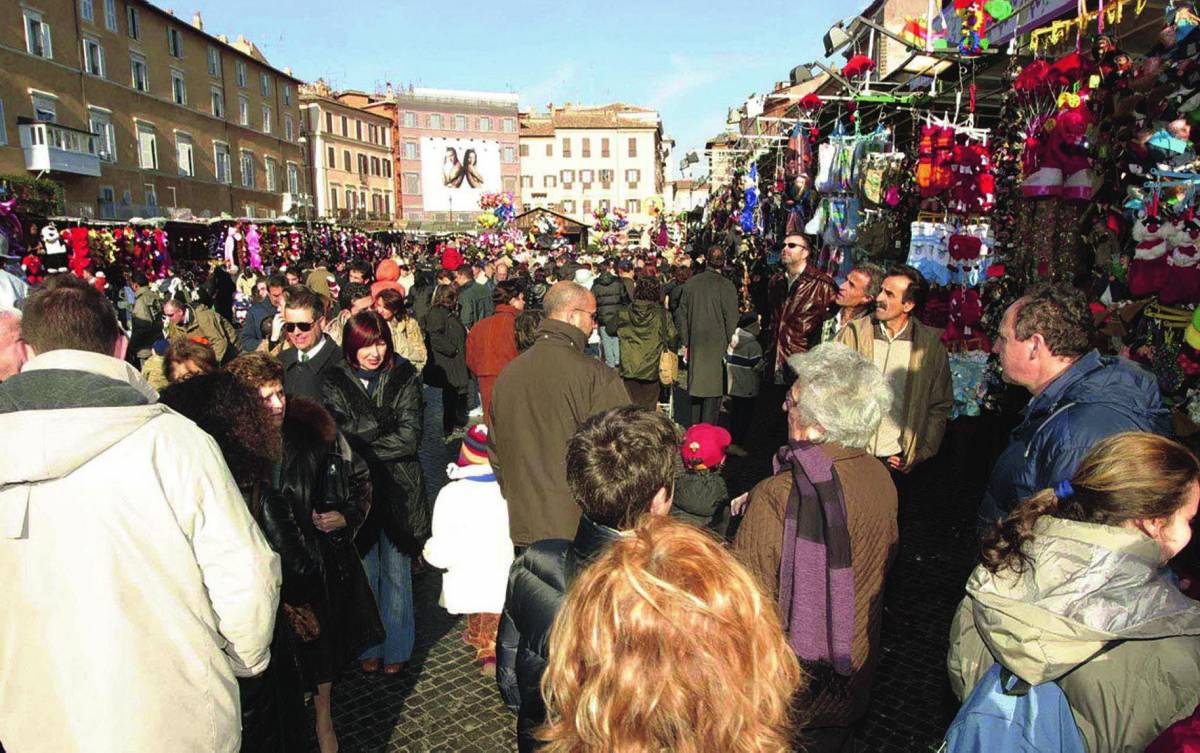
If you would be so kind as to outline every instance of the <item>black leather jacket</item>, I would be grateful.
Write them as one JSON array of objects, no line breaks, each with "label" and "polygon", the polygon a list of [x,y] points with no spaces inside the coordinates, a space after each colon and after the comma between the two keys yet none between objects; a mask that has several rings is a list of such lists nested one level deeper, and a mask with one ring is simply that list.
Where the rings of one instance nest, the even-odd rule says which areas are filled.
[{"label": "black leather jacket", "polygon": [[497,637],[497,684],[506,705],[518,714],[517,727],[519,751],[526,753],[539,747],[532,733],[545,719],[545,710],[540,691],[540,683],[548,661],[548,645],[551,627],[569,586],[581,570],[600,553],[607,544],[622,536],[617,530],[594,523],[585,514],[581,519],[574,541],[555,539],[533,543],[514,563],[510,572],[505,604]]}]

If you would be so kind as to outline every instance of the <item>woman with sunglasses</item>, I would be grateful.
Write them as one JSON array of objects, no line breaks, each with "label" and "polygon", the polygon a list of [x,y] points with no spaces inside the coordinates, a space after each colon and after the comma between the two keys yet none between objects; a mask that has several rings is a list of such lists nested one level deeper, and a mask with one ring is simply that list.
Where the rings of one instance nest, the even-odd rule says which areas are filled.
[{"label": "woman with sunglasses", "polygon": [[396,357],[388,323],[376,312],[368,309],[353,316],[343,327],[342,358],[329,372],[323,386],[323,400],[355,452],[364,457],[371,471],[373,507],[356,538],[387,634],[383,643],[368,648],[361,657],[364,672],[400,673],[411,656],[415,637],[410,558],[419,553],[430,534],[430,511],[427,505],[418,453],[421,439],[421,380],[411,362]]}]

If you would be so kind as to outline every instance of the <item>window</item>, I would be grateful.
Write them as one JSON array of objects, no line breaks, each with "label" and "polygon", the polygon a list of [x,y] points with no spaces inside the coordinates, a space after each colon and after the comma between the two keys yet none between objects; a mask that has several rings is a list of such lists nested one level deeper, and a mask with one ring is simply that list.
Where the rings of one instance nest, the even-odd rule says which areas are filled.
[{"label": "window", "polygon": [[289,162],[286,166],[287,174],[287,180],[288,192],[294,194],[299,194],[299,167],[294,163]]},{"label": "window", "polygon": [[340,120],[341,122],[341,135],[345,137],[349,135],[348,126],[348,118],[345,116],[341,116]]},{"label": "window", "polygon": [[403,126],[407,128],[416,128],[416,115],[412,112],[403,112]]},{"label": "window", "polygon": [[521,188],[533,188],[533,176],[521,176]]},{"label": "window", "polygon": [[368,138],[371,143],[379,144],[379,127],[371,123],[368,128]]},{"label": "window", "polygon": [[557,176],[551,175],[545,175],[543,181],[543,188],[557,188]]},{"label": "window", "polygon": [[96,76],[101,77],[105,77],[105,65],[103,49],[98,40],[86,37],[82,39],[83,50],[84,68],[87,73]]},{"label": "window", "polygon": [[356,139],[362,142],[363,138],[363,124],[361,120],[355,120],[356,130]]},{"label": "window", "polygon": [[294,125],[293,120],[290,115],[285,114],[283,119],[284,125],[284,139],[290,142],[294,140]]},{"label": "window", "polygon": [[104,0],[105,16],[105,25],[108,30],[115,32],[117,31],[117,19],[116,0]]},{"label": "window", "polygon": [[225,118],[224,103],[224,99],[223,90],[219,87],[212,87],[211,92],[211,100],[212,104],[211,109],[214,117],[221,118]]},{"label": "window", "polygon": [[330,203],[331,209],[336,210],[338,209],[338,193],[339,187],[335,185],[330,185],[330,196],[331,200]]},{"label": "window", "polygon": [[176,132],[176,145],[178,170],[181,176],[193,177],[195,174],[194,151],[192,140],[189,134]]},{"label": "window", "polygon": [[247,85],[247,73],[245,61],[237,60],[235,67],[237,85],[244,89]]},{"label": "window", "polygon": [[637,157],[637,142],[636,137],[630,137],[628,140],[628,157]]},{"label": "window", "polygon": [[406,159],[418,159],[418,148],[416,142],[406,141],[403,145],[403,157]]},{"label": "window", "polygon": [[158,207],[158,202],[155,185],[151,183],[144,184],[144,202],[147,207]]},{"label": "window", "polygon": [[641,208],[640,204],[640,200],[635,199],[631,199],[627,201],[626,207],[628,212],[635,214],[640,213]]},{"label": "window", "polygon": [[249,99],[244,95],[239,95],[239,124],[243,126],[249,126]]},{"label": "window", "polygon": [[230,158],[230,151],[227,144],[216,142],[214,144],[214,168],[216,180],[220,183],[228,184],[232,182]]},{"label": "window", "polygon": [[94,22],[94,13],[93,0],[80,0],[80,15],[83,20],[90,23]]},{"label": "window", "polygon": [[334,147],[331,146],[327,148],[327,162],[326,166],[332,169],[336,169],[336,151]]},{"label": "window", "polygon": [[603,188],[609,188],[613,178],[613,172],[610,170],[599,170],[599,180],[601,183]]},{"label": "window", "polygon": [[571,158],[571,142],[569,138],[564,138],[562,144],[562,156],[565,158]]},{"label": "window", "polygon": [[583,158],[591,158],[590,138],[584,137],[582,140],[582,146],[581,153]]},{"label": "window", "polygon": [[392,164],[390,159],[384,159],[382,165],[383,169],[384,177],[388,178],[392,178]]},{"label": "window", "polygon": [[149,92],[149,85],[148,70],[145,58],[136,54],[131,56],[131,85],[138,91],[145,92]]},{"label": "window", "polygon": [[179,29],[172,27],[167,28],[168,49],[170,56],[177,58],[182,58],[183,54],[182,44],[182,36]]},{"label": "window", "polygon": [[51,33],[50,28],[43,20],[42,14],[29,9],[24,9],[23,14],[26,38],[27,52],[32,55],[49,59],[53,59]]},{"label": "window", "polygon": [[516,120],[513,118],[504,118],[502,121],[502,128],[503,132],[510,133],[516,132]]},{"label": "window", "polygon": [[186,105],[187,101],[184,74],[180,71],[172,69],[170,73],[171,78],[172,98],[176,105]]},{"label": "window", "polygon": [[640,169],[627,169],[625,172],[625,179],[630,185],[630,187],[635,187],[640,180]]},{"label": "window", "polygon": [[271,80],[268,74],[264,73],[260,73],[260,85],[261,95],[268,98],[271,94]]},{"label": "window", "polygon": [[575,213],[575,202],[572,200],[563,200],[563,208],[566,213],[571,214]]},{"label": "window", "polygon": [[575,170],[561,170],[560,175],[561,181],[564,188],[567,189],[571,188],[575,178]]},{"label": "window", "polygon": [[516,151],[514,147],[510,146],[504,146],[503,152],[504,162],[509,163],[516,163]]},{"label": "window", "polygon": [[601,139],[601,158],[610,158],[610,142],[609,138],[605,137]]},{"label": "window", "polygon": [[464,115],[454,115],[454,129],[460,131],[467,131],[467,117]]},{"label": "window", "polygon": [[545,149],[545,153],[547,157],[553,157],[553,143],[546,143]]},{"label": "window", "polygon": [[267,106],[263,106],[262,111],[262,132],[269,135],[272,131],[272,112],[271,108]]},{"label": "window", "polygon": [[221,72],[220,54],[217,48],[209,46],[207,50],[207,68],[209,76],[219,77]]},{"label": "window", "polygon": [[592,170],[581,170],[579,174],[580,180],[583,184],[585,188],[590,187],[593,181],[594,173]]},{"label": "window", "polygon": [[326,116],[325,130],[328,134],[333,132],[333,117],[331,112],[326,112],[325,115]]},{"label": "window", "polygon": [[610,200],[606,199],[602,199],[598,201],[599,205],[599,210],[603,212],[609,211],[611,204]]},{"label": "window", "polygon": [[139,151],[139,166],[143,169],[158,169],[156,133],[153,126],[145,123],[137,123],[137,132]]},{"label": "window", "polygon": [[492,122],[490,118],[486,117],[482,117],[479,121],[479,130],[482,131],[487,132],[492,130]]},{"label": "window", "polygon": [[277,165],[275,159],[268,157],[264,159],[265,173],[265,187],[268,192],[277,192]]},{"label": "window", "polygon": [[255,188],[255,164],[253,152],[246,150],[241,150],[240,155],[241,185],[247,188]]},{"label": "window", "polygon": [[343,150],[343,167],[344,171],[348,172],[352,172],[352,165],[351,152],[348,150]]},{"label": "window", "polygon": [[592,211],[592,204],[591,200],[585,199],[582,204],[582,211],[584,215],[589,215]]},{"label": "window", "polygon": [[127,4],[127,31],[129,37],[136,40],[140,38],[140,20],[139,9],[135,6],[131,4]]},{"label": "window", "polygon": [[377,157],[371,157],[371,174],[374,176],[382,176],[382,168],[380,159]]},{"label": "window", "polygon": [[521,157],[529,157],[529,146],[526,142],[519,145],[519,153]]},{"label": "window", "polygon": [[98,109],[89,107],[89,130],[96,135],[97,149],[98,154],[103,161],[116,162],[115,143],[115,135],[110,114]]},{"label": "window", "polygon": [[432,129],[437,129],[439,130],[443,128],[442,115],[440,114],[431,114],[428,118],[428,127]]},{"label": "window", "polygon": [[384,203],[384,212],[387,218],[390,218],[392,214],[391,205],[391,193],[385,193],[383,197]]},{"label": "window", "polygon": [[53,123],[57,122],[57,115],[56,111],[57,103],[56,98],[35,94],[31,96],[32,103],[36,121],[49,122]]},{"label": "window", "polygon": [[283,104],[286,106],[291,106],[292,102],[292,89],[290,84],[284,84],[282,88]]},{"label": "window", "polygon": [[361,176],[367,174],[368,170],[368,157],[364,154],[357,154],[357,162],[358,172]]},{"label": "window", "polygon": [[347,188],[345,191],[345,200],[347,209],[352,210],[355,208],[356,200],[356,195],[353,189]]},{"label": "window", "polygon": [[418,173],[406,173],[404,176],[404,192],[408,194],[418,194],[421,192],[420,183],[420,177]]}]

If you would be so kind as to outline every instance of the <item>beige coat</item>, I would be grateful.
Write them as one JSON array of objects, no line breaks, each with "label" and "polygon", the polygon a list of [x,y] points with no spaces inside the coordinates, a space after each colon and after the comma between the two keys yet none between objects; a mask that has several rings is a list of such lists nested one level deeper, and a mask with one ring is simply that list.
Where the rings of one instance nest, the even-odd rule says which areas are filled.
[{"label": "beige coat", "polygon": [[[913,342],[905,394],[894,399],[903,400],[904,410],[900,441],[904,461],[907,466],[915,465],[937,454],[943,437],[950,410],[953,406],[953,391],[947,352],[940,339],[942,331],[925,325],[914,318],[910,320],[913,331]],[[875,319],[867,316],[855,320],[846,325],[838,336],[837,341],[855,348],[869,360],[873,360]]]},{"label": "beige coat", "polygon": [[1025,547],[1034,564],[1021,576],[1005,570],[996,575],[978,566],[967,584],[967,593],[952,623],[948,661],[951,686],[959,699],[964,699],[996,660],[1030,685],[1058,680],[1090,753],[1139,753],[1171,723],[1192,713],[1200,697],[1200,605],[1183,595],[1159,567],[1159,545],[1137,530],[1045,517],[1035,524],[1035,538]]}]

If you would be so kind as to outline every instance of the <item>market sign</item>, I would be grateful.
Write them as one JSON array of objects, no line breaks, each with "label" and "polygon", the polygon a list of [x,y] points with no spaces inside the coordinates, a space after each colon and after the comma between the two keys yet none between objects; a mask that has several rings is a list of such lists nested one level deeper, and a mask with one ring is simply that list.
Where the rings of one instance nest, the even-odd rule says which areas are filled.
[{"label": "market sign", "polygon": [[[985,35],[993,49],[1044,24],[1078,8],[1078,0],[1032,0],[1029,4],[1002,22],[989,24]],[[953,49],[957,48],[962,36],[962,21],[952,2],[943,9],[940,18],[941,30],[935,22],[934,34],[945,28],[946,47]]]}]

